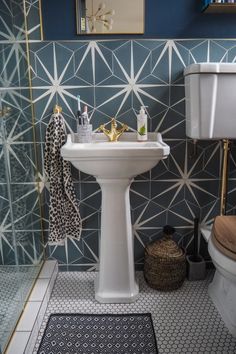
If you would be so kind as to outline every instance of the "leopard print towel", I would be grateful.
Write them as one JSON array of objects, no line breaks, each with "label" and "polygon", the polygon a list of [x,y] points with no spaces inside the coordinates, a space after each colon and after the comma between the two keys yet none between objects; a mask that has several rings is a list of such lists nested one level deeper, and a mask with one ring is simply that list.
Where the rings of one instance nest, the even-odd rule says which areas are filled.
[{"label": "leopard print towel", "polygon": [[80,239],[82,225],[79,210],[79,204],[77,200],[71,176],[71,166],[69,161],[66,161],[61,157],[60,150],[66,139],[66,131],[64,119],[61,114],[53,114],[46,129],[46,133],[44,157],[44,165],[45,173],[50,185],[49,225],[49,230],[48,245],[63,245],[66,237]]}]

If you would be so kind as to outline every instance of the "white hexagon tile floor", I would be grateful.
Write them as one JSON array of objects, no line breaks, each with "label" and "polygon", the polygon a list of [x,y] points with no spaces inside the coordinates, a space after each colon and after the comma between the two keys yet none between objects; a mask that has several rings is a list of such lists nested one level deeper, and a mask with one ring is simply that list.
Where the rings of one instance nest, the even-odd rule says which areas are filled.
[{"label": "white hexagon tile floor", "polygon": [[159,354],[166,353],[209,354],[232,354],[236,353],[236,339],[233,338],[226,328],[207,293],[207,289],[213,275],[213,271],[209,271],[206,280],[202,281],[190,282],[186,280],[183,286],[179,290],[172,292],[160,292],[148,287],[143,277],[143,272],[137,272],[140,288],[140,295],[137,301],[131,304],[101,304],[94,300],[94,287],[93,283],[96,275],[94,272],[63,272],[59,273],[37,340],[33,353],[36,354],[50,313],[91,313],[95,314],[104,313],[151,313],[154,324]]}]

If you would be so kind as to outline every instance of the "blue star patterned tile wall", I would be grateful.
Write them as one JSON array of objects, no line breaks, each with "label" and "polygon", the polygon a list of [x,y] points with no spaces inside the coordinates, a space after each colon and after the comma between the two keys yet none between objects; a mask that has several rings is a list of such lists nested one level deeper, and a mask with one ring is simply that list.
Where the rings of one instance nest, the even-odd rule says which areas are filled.
[{"label": "blue star patterned tile wall", "polygon": [[[32,39],[40,39],[39,6],[39,1],[28,1],[2,0],[0,8],[0,102],[0,108],[7,106],[11,108],[10,116],[4,118],[5,125],[4,132],[0,128],[0,215],[0,264],[14,264],[17,257],[20,264],[37,264],[43,256],[43,247],[40,236],[41,230],[38,187],[36,170],[36,160],[30,96],[30,89],[28,73],[26,38],[26,28],[28,37]],[[7,191],[6,164],[9,172],[10,200]],[[27,26],[25,26],[25,16],[27,20]]]},{"label": "blue star patterned tile wall", "polygon": [[[115,40],[111,41],[52,42],[30,43],[33,78],[33,95],[36,112],[38,142],[42,145],[43,150],[45,128],[51,114],[53,105],[57,103],[61,105],[67,123],[68,131],[75,131],[76,123],[75,115],[77,94],[81,95],[82,103],[88,105],[94,128],[107,121],[114,115],[119,122],[128,124],[131,130],[136,130],[136,115],[141,104],[148,106],[149,130],[161,132],[165,141],[172,147],[169,159],[159,163],[152,171],[136,177],[131,187],[131,202],[135,249],[135,259],[138,267],[142,267],[145,245],[161,236],[162,226],[168,223],[175,226],[177,231],[175,237],[178,242],[190,251],[193,237],[193,218],[199,216],[203,225],[210,224],[219,211],[219,197],[221,146],[219,142],[197,142],[197,155],[193,157],[193,142],[185,136],[185,100],[183,70],[188,64],[202,60],[208,61],[212,60],[227,61],[236,46],[236,41],[231,41],[227,48],[227,41],[193,40],[164,41],[160,40]],[[84,228],[81,241],[67,240],[65,247],[48,247],[48,256],[58,259],[63,269],[81,269],[92,270],[97,268],[100,227],[100,189],[93,177],[76,172],[74,178],[77,194],[81,201],[80,205]],[[231,201],[230,212],[234,213],[235,206]]]},{"label": "blue star patterned tile wall", "polygon": [[[39,4],[39,0],[1,0],[0,13],[0,41],[10,41],[13,46],[15,45],[12,41],[24,41],[27,35],[29,39],[33,40],[37,40],[41,39],[40,18]],[[28,21],[25,24],[25,18]]]},{"label": "blue star patterned tile wall", "polygon": [[[37,176],[35,157],[32,153],[33,143],[33,133],[32,118],[26,60],[26,44],[18,42],[25,39],[25,33],[22,2],[12,0],[10,8],[0,7],[0,27],[1,31],[0,56],[4,65],[1,69],[0,86],[4,87],[3,96],[4,103],[12,107],[13,111],[6,123],[9,165],[12,177],[13,209],[16,217],[14,223],[17,233],[17,238],[22,251],[21,256],[21,263],[33,263],[40,255],[40,247],[34,245],[39,239],[40,227],[40,212],[37,205],[38,197],[36,190],[38,186],[41,196],[41,205],[44,212],[43,225],[46,238],[48,230],[48,215],[49,187],[44,175],[43,166],[43,158],[45,131],[55,103],[61,104],[69,133],[76,130],[77,95],[81,94],[82,104],[88,106],[94,129],[115,115],[118,121],[127,123],[132,131],[136,131],[136,116],[140,105],[148,105],[148,125],[150,131],[159,131],[171,148],[171,153],[168,159],[159,163],[153,170],[136,177],[130,191],[135,250],[135,260],[138,268],[142,268],[145,245],[161,236],[163,224],[170,224],[176,227],[175,239],[189,250],[191,249],[193,233],[193,217],[198,216],[202,225],[210,224],[219,211],[220,164],[222,152],[221,143],[201,141],[197,145],[197,154],[193,156],[193,142],[185,136],[185,101],[183,71],[188,64],[200,61],[235,62],[236,58],[236,40],[212,40],[204,39],[182,40],[142,39],[40,42],[40,30],[38,1],[29,1],[25,3],[28,16],[28,35],[30,39],[30,56],[32,79],[36,138],[39,156],[38,171]],[[73,177],[80,206],[84,229],[80,242],[68,239],[65,246],[52,246],[47,248],[47,255],[58,260],[62,270],[70,269],[91,270],[97,269],[100,231],[101,191],[94,178],[73,169]],[[6,195],[4,170],[0,168],[0,201],[3,212],[1,216],[0,250],[1,262],[6,263],[14,259],[14,250],[11,243],[11,223],[9,215],[9,202]],[[235,214],[235,146],[233,146],[230,161],[228,210],[230,214]],[[3,153],[0,145],[0,162],[3,167]],[[7,260],[4,255],[9,255]]]}]

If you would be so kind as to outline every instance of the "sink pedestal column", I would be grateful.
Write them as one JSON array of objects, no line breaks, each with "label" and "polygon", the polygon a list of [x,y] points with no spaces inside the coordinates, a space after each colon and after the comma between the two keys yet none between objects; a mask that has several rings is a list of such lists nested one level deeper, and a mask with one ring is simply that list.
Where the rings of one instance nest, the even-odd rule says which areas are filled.
[{"label": "sink pedestal column", "polygon": [[95,281],[95,297],[99,302],[106,303],[127,303],[135,301],[138,295],[139,289],[135,279],[133,239],[130,210],[129,188],[132,180],[127,178],[123,179],[105,179],[97,178],[97,182],[101,185],[102,194],[101,236],[100,251],[100,266],[98,275]]}]

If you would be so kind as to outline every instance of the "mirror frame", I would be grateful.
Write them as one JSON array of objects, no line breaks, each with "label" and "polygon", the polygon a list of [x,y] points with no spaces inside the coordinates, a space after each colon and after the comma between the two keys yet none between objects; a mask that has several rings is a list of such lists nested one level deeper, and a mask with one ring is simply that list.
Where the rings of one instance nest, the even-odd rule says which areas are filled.
[{"label": "mirror frame", "polygon": [[[106,0],[102,2],[99,0],[76,0],[76,19],[77,35],[110,35],[121,34],[119,35],[126,34],[144,34],[145,24],[145,0],[127,0],[130,6],[131,1],[135,2],[140,1],[140,5],[142,6],[142,12],[143,20],[141,25],[142,29],[136,31],[132,30],[128,31],[121,31],[111,32],[111,28],[109,31],[109,26],[112,27],[113,20],[114,21],[112,17],[116,15],[114,10],[109,8],[109,3],[111,0]],[[91,32],[87,32],[86,27],[87,22],[86,17],[86,1],[91,1],[97,8],[97,12],[89,16],[90,18],[98,13],[97,17],[101,23],[103,21],[108,30],[104,32],[97,32],[92,30]],[[116,2],[116,6],[119,5],[119,0],[113,0]],[[108,5],[108,10],[104,10],[106,5]],[[101,6],[99,11],[99,5],[104,5],[104,9]],[[132,12],[135,8],[135,6],[132,6]],[[94,22],[96,24],[96,17]],[[118,21],[119,19],[116,18],[115,20]],[[103,18],[105,19],[101,19],[101,15]]]}]

